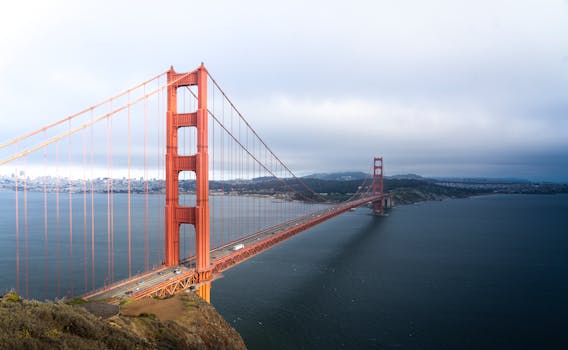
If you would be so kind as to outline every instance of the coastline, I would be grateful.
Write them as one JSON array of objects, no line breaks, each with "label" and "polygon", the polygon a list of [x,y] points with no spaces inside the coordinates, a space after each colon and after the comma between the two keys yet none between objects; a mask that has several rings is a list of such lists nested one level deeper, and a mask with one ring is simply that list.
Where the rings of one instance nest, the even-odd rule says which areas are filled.
[{"label": "coastline", "polygon": [[568,185],[564,184],[497,184],[442,183],[444,184],[421,180],[416,180],[396,181],[392,180],[387,184],[387,189],[393,197],[393,206],[412,204],[427,201],[437,201],[451,199],[467,198],[497,194],[543,194],[547,195],[568,193]]}]

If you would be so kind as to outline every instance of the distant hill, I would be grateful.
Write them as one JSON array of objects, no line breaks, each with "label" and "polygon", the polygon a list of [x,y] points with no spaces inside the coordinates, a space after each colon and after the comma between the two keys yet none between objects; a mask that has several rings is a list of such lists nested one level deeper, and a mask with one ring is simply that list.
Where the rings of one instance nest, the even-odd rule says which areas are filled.
[{"label": "distant hill", "polygon": [[343,181],[360,180],[371,177],[371,174],[367,174],[363,172],[359,172],[355,171],[356,172],[345,172],[323,173],[317,173],[305,176],[302,178],[309,179],[315,179],[331,181]]},{"label": "distant hill", "polygon": [[416,174],[396,174],[398,175],[389,176],[385,176],[385,178],[395,179],[406,180],[423,180],[425,179],[421,176]]},{"label": "distant hill", "polygon": [[[349,172],[345,172],[323,173],[317,173],[305,176],[302,178],[309,179],[314,179],[330,181],[343,181],[360,180],[372,177],[372,174],[368,174],[363,172],[357,171],[353,171]],[[426,178],[416,174],[396,174],[398,175],[386,176],[385,174],[385,178],[393,179],[408,180],[426,180]]]},{"label": "distant hill", "polygon": [[[385,179],[402,180],[440,181],[447,182],[464,183],[487,184],[526,184],[531,182],[529,180],[518,178],[499,178],[477,177],[424,177],[417,174],[410,173],[408,174],[398,174],[389,176],[385,175]],[[361,180],[372,177],[372,174],[368,174],[360,171],[351,171],[347,172],[317,173],[301,177],[305,179],[313,179],[331,181],[342,181]],[[272,177],[254,179],[255,182],[265,182],[275,179]]]},{"label": "distant hill", "polygon": [[439,181],[452,182],[462,183],[491,184],[526,184],[532,182],[526,179],[514,178],[497,178],[475,177],[470,177],[466,178],[462,177],[434,177],[430,179]]}]

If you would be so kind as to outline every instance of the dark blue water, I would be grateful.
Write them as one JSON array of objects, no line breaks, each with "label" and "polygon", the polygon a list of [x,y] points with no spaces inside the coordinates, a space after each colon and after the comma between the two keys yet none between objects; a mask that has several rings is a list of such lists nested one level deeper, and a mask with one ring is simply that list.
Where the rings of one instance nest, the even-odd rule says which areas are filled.
[{"label": "dark blue water", "polygon": [[568,195],[496,195],[468,199],[426,203],[395,208],[384,218],[370,217],[368,209],[361,208],[326,222],[226,272],[224,277],[213,283],[212,302],[220,312],[241,334],[249,349],[568,349]]},{"label": "dark blue water", "polygon": [[[128,196],[123,193],[108,194],[73,193],[70,198],[66,191],[59,194],[28,191],[25,195],[21,190],[16,201],[16,192],[0,192],[0,293],[13,289],[18,291],[21,295],[36,299],[48,299],[77,296],[103,286],[107,283],[128,278]],[[210,197],[211,215],[211,246],[216,247],[278,223],[325,207],[324,205],[278,200],[267,197],[252,197],[215,195]],[[131,194],[131,276],[160,265],[164,258],[164,196],[157,194]],[[195,233],[192,225],[182,225],[180,232],[180,256],[186,257],[195,255]],[[182,194],[180,202],[185,205],[191,205],[196,196]],[[18,206],[18,220],[16,220],[16,202]],[[107,214],[110,206],[112,214]],[[72,203],[71,211],[68,203]]]}]

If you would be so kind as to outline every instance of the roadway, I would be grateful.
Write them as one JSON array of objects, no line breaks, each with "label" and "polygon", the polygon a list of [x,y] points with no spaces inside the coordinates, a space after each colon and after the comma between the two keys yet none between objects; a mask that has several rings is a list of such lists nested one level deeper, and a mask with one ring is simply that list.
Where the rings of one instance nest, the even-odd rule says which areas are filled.
[{"label": "roadway", "polygon": [[[370,200],[366,198],[350,202],[332,205],[324,209],[309,214],[265,229],[240,239],[231,242],[211,250],[211,260],[213,267],[219,261],[229,258],[245,248],[257,245],[265,241],[269,240],[282,233],[293,231],[302,231],[320,222],[328,219],[353,208],[366,204]],[[195,273],[195,264],[194,257],[184,259],[179,266],[171,267],[161,267],[143,274],[133,276],[131,279],[120,281],[88,294],[83,298],[94,300],[108,300],[119,299],[125,297],[131,297],[136,298],[136,294],[143,294],[143,290],[150,289],[156,286],[162,284],[174,283],[182,279]]]}]

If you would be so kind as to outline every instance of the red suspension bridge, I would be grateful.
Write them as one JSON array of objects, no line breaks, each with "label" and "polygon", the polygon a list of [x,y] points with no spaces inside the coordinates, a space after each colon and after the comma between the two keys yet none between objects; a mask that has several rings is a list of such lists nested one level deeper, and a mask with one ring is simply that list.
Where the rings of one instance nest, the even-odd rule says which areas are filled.
[{"label": "red suspension bridge", "polygon": [[1,187],[13,191],[0,193],[0,200],[11,204],[10,222],[2,222],[4,247],[13,246],[11,256],[5,264],[14,263],[15,279],[5,279],[1,284],[6,288],[12,287],[27,297],[48,298],[79,295],[91,299],[112,299],[127,295],[134,298],[172,294],[188,288],[195,288],[200,296],[209,301],[212,280],[223,271],[317,224],[362,205],[372,205],[373,214],[382,214],[391,201],[383,190],[383,159],[373,159],[373,176],[365,179],[344,202],[332,203],[294,174],[274,153],[252,127],[202,64],[198,69],[187,73],[176,73],[173,68],[89,108],[0,145]]}]

